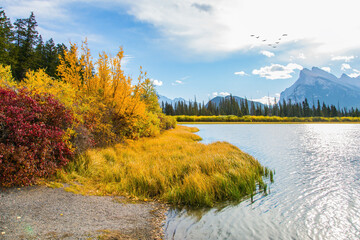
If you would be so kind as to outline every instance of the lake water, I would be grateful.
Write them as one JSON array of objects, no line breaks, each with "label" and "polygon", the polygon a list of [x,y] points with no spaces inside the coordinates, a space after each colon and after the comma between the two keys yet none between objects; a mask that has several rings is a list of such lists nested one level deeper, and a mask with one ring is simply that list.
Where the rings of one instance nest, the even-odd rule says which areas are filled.
[{"label": "lake water", "polygon": [[255,196],[253,203],[248,199],[240,203],[209,209],[187,210],[169,210],[165,230],[166,239],[316,239],[360,239],[360,124],[225,124],[203,125],[193,125],[201,130],[196,134],[202,136],[204,144],[216,141],[228,141],[258,159],[261,164],[275,170],[274,183],[270,185],[271,192],[266,196],[260,193]]}]

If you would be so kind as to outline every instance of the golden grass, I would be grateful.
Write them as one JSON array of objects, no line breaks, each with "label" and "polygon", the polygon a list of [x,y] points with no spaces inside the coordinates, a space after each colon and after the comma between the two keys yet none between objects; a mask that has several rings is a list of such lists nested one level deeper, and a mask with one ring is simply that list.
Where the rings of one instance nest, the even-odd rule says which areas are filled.
[{"label": "golden grass", "polygon": [[257,123],[261,124],[270,123],[272,124],[277,123],[360,123],[360,117],[290,117],[268,116],[252,116],[248,115],[240,117],[231,115],[207,116],[194,116],[178,115],[180,116],[175,116],[177,121],[180,123],[198,123],[203,122],[204,124],[215,123],[244,123],[253,124]]},{"label": "golden grass", "polygon": [[136,141],[131,141],[106,148],[89,150],[75,161],[69,164],[67,168],[58,174],[59,179],[72,184],[67,190],[77,193],[100,195],[122,195],[136,197],[140,199],[156,199],[175,204],[182,204],[196,206],[211,206],[217,202],[231,200],[238,200],[245,196],[254,193],[257,183],[263,184],[262,179],[264,169],[257,160],[227,142],[217,142],[207,145],[198,142],[201,138],[193,133],[198,129],[184,126],[179,126],[175,129],[167,131],[155,138],[146,138]]}]

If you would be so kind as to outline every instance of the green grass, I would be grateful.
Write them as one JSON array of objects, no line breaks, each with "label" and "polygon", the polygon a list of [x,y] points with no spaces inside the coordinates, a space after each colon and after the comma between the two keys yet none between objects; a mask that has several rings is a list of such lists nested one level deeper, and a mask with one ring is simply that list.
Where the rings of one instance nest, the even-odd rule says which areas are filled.
[{"label": "green grass", "polygon": [[251,116],[249,115],[240,117],[231,115],[209,116],[189,116],[181,115],[179,116],[175,116],[177,121],[181,123],[201,123],[205,124],[218,123],[247,123],[251,124],[256,123],[262,124],[267,123],[360,123],[360,117],[334,117],[330,118],[324,117],[289,117],[267,116]]},{"label": "green grass", "polygon": [[69,164],[67,168],[57,174],[58,180],[72,184],[67,190],[77,193],[97,195],[123,195],[143,199],[156,199],[177,205],[204,206],[212,206],[216,203],[231,200],[236,201],[252,194],[256,191],[258,185],[264,186],[262,177],[266,171],[256,159],[230,144],[225,142],[217,142],[207,145],[198,142],[201,138],[193,133],[198,129],[181,126],[175,129],[167,131],[155,138],[146,138],[136,141],[129,141],[123,144],[118,144],[112,147],[89,150],[75,161]]}]

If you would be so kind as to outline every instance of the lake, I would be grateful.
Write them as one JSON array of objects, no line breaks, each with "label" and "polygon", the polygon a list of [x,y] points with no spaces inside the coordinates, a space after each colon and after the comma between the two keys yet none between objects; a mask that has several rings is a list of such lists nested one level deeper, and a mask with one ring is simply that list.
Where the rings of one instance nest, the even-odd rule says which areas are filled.
[{"label": "lake", "polygon": [[225,141],[229,142],[258,159],[261,164],[275,170],[274,183],[269,185],[270,192],[266,197],[263,193],[259,193],[253,198],[253,203],[248,199],[236,204],[232,203],[210,209],[202,209],[188,210],[173,209],[168,212],[165,228],[165,239],[317,239],[360,239],[360,124],[213,124],[190,124],[200,130],[197,134],[203,138],[203,143],[210,143],[216,141]]}]

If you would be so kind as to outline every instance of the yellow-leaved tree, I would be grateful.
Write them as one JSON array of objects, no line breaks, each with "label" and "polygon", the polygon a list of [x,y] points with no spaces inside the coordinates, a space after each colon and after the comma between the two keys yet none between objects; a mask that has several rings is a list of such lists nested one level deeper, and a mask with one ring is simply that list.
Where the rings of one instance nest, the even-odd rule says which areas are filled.
[{"label": "yellow-leaved tree", "polygon": [[144,92],[142,78],[139,78],[138,83],[133,85],[131,77],[125,75],[121,65],[125,53],[121,47],[115,57],[111,57],[105,52],[100,53],[97,61],[94,65],[86,40],[82,45],[80,55],[77,45],[71,43],[70,51],[65,51],[64,56],[60,58],[60,64],[58,68],[58,73],[62,80],[72,85],[77,91],[77,97],[81,99],[87,98],[90,103],[91,107],[87,113],[86,119],[97,144],[107,144],[127,138],[135,139],[147,135],[143,129],[144,122],[151,122],[148,112],[149,112],[144,96]]},{"label": "yellow-leaved tree", "polygon": [[13,78],[12,75],[11,70],[11,66],[3,66],[1,63],[0,65],[0,87],[7,88],[12,88],[16,86],[17,84]]}]

